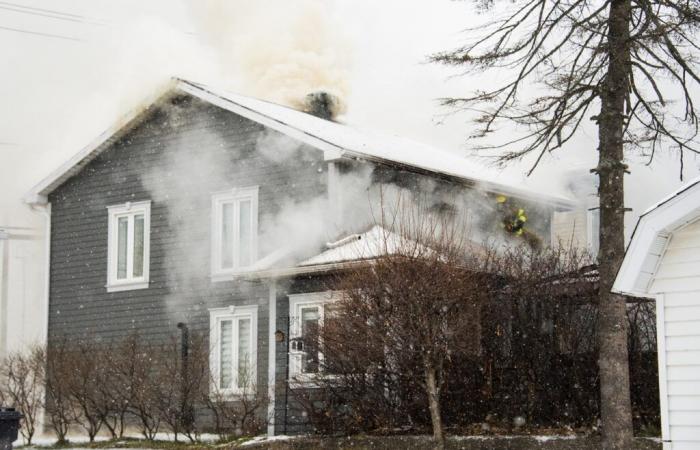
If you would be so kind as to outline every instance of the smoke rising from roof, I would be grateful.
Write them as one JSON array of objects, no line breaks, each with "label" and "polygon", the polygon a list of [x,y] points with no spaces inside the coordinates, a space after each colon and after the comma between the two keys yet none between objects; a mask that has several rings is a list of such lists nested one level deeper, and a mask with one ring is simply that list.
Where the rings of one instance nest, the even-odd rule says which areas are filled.
[{"label": "smoke rising from roof", "polygon": [[217,50],[223,70],[238,77],[239,89],[246,94],[299,109],[304,111],[306,104],[306,94],[322,91],[338,98],[333,111],[337,114],[344,114],[349,91],[350,63],[351,55],[349,41],[340,32],[341,26],[330,2],[319,0],[286,1],[282,0],[265,0],[252,2],[243,0],[206,0],[196,3],[197,8],[193,11],[199,31],[206,41]]}]

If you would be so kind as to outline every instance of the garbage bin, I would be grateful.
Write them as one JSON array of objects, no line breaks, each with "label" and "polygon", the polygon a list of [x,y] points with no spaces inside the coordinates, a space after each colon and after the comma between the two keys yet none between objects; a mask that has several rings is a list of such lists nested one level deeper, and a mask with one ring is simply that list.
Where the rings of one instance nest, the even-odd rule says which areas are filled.
[{"label": "garbage bin", "polygon": [[12,450],[13,442],[17,439],[20,426],[20,421],[24,416],[13,408],[0,408],[0,450]]}]

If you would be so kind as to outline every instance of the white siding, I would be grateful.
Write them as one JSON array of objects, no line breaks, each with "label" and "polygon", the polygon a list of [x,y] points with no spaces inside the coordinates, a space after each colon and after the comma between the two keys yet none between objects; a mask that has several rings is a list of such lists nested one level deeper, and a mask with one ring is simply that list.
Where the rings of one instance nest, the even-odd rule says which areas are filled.
[{"label": "white siding", "polygon": [[587,212],[584,208],[573,211],[558,211],[553,213],[551,227],[551,240],[554,245],[560,244],[564,248],[572,247],[587,250],[588,240],[587,224],[588,226]]},{"label": "white siding", "polygon": [[655,272],[650,288],[650,292],[662,295],[663,311],[658,315],[662,322],[659,331],[663,330],[664,336],[659,336],[661,352],[660,362],[665,361],[665,367],[660,367],[661,392],[667,395],[666,402],[662,401],[662,414],[666,417],[668,428],[666,439],[672,442],[671,449],[700,448],[700,223],[695,223],[673,234]]}]

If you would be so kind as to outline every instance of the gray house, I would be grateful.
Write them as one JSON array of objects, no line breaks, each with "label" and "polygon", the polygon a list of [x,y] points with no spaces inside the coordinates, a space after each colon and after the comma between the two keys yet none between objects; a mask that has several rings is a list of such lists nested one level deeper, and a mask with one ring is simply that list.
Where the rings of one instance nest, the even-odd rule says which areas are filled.
[{"label": "gray house", "polygon": [[528,213],[528,229],[545,243],[579,234],[592,221],[569,199],[530,191],[487,175],[461,157],[403,139],[361,131],[332,120],[332,99],[325,95],[309,96],[308,113],[219,90],[183,80],[174,80],[144,108],[129,115],[45,179],[27,196],[27,203],[51,207],[48,340],[86,336],[109,340],[122,338],[137,330],[144,339],[160,340],[175,334],[177,322],[209,336],[215,387],[237,396],[242,390],[238,374],[243,366],[250,368],[258,389],[266,389],[271,399],[269,433],[293,432],[304,420],[290,409],[285,392],[291,382],[304,384],[318,375],[318,357],[288,346],[291,339],[303,337],[305,324],[323,321],[324,306],[335,299],[324,280],[341,270],[379,255],[371,243],[391,236],[377,221],[377,205],[393,196],[406,195],[430,199],[428,207],[439,213],[461,211],[472,217],[476,237],[502,237],[506,232],[498,208],[505,199]]}]

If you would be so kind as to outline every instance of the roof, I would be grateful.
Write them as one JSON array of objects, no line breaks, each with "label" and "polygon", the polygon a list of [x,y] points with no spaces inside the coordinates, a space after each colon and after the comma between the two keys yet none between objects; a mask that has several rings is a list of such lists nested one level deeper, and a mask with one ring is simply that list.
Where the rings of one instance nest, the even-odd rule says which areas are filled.
[{"label": "roof", "polygon": [[622,264],[613,287],[613,292],[636,296],[648,296],[650,284],[654,276],[671,235],[685,226],[700,219],[700,176],[663,199],[648,209],[640,216],[636,225]]},{"label": "roof", "polygon": [[129,113],[34,187],[24,199],[29,204],[46,204],[48,194],[74,175],[113,143],[147,117],[151,106],[168,96],[183,92],[271,128],[323,151],[325,159],[354,158],[395,164],[443,175],[478,184],[481,188],[495,192],[546,201],[570,208],[574,202],[569,197],[547,194],[506,180],[498,174],[471,160],[440,149],[399,137],[386,135],[323,119],[291,108],[181,79],[173,79],[167,86],[143,103],[141,107]]},{"label": "roof", "polygon": [[326,244],[327,249],[319,254],[303,261],[298,264],[300,266],[309,266],[375,259],[384,256],[395,254],[402,248],[402,245],[407,243],[405,238],[401,237],[396,233],[385,229],[379,225],[375,225],[369,230],[360,234],[353,234],[343,238],[335,242]]}]

